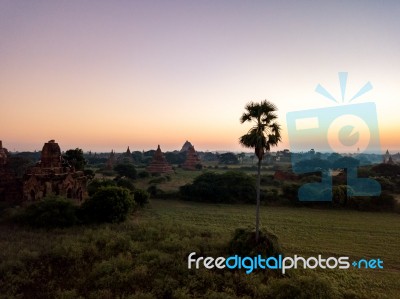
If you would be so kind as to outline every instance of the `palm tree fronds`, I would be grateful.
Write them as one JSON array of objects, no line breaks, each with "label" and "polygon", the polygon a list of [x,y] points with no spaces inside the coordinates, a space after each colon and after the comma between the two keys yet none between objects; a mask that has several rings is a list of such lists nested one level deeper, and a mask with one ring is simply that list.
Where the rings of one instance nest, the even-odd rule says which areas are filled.
[{"label": "palm tree fronds", "polygon": [[256,233],[256,242],[258,242],[259,234],[259,220],[260,198],[260,178],[261,162],[265,153],[270,151],[271,146],[276,146],[281,140],[280,125],[275,121],[277,118],[277,106],[265,100],[260,103],[249,102],[245,107],[245,111],[241,117],[239,122],[243,123],[249,121],[255,121],[255,125],[249,129],[248,133],[239,138],[239,143],[245,147],[250,148],[254,148],[255,154],[259,158],[258,167],[257,186]]}]

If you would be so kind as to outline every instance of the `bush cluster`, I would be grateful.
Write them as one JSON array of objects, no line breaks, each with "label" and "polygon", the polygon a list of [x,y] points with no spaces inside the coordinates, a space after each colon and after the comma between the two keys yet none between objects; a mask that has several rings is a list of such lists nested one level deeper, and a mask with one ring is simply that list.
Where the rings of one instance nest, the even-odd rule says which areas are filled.
[{"label": "bush cluster", "polygon": [[48,197],[44,200],[39,202],[28,206],[22,213],[16,216],[18,221],[25,224],[35,227],[46,227],[50,228],[57,227],[67,227],[75,225],[79,222],[78,216],[78,207],[73,204],[70,200],[65,199],[61,197]]},{"label": "bush cluster", "polygon": [[180,187],[180,193],[182,197],[187,200],[194,200],[217,203],[254,203],[256,196],[256,187],[254,178],[242,172],[228,171],[222,174],[211,172],[207,172],[197,177],[192,184],[188,184]]},{"label": "bush cluster", "polygon": [[[71,201],[61,197],[47,197],[42,200],[28,206],[14,216],[16,221],[20,223],[35,227],[53,228],[58,227],[67,227],[84,223],[120,222],[124,221],[137,204],[142,207],[149,201],[150,194],[144,190],[138,189],[133,191],[123,187],[116,186],[117,183],[113,181],[103,181],[104,185],[94,182],[91,189],[92,196],[83,203],[80,207],[76,205]],[[108,182],[111,182],[110,186]]]},{"label": "bush cluster", "polygon": [[112,187],[102,187],[91,197],[83,203],[82,208],[82,212],[87,221],[99,223],[104,222],[121,222],[125,220],[128,214],[133,208],[135,206],[135,202],[129,190],[125,188],[110,186]]},{"label": "bush cluster", "polygon": [[265,229],[260,229],[259,240],[260,241],[256,242],[256,233],[254,229],[248,228],[239,228],[234,231],[233,237],[229,244],[228,251],[232,254],[237,254],[243,256],[255,256],[259,254],[266,256],[271,256],[278,257],[279,254],[284,255],[282,250],[277,236]]},{"label": "bush cluster", "polygon": [[149,192],[148,192],[144,190],[138,189],[136,190],[135,190],[133,194],[134,194],[134,199],[137,204],[141,206],[143,206],[149,202],[150,195]]}]

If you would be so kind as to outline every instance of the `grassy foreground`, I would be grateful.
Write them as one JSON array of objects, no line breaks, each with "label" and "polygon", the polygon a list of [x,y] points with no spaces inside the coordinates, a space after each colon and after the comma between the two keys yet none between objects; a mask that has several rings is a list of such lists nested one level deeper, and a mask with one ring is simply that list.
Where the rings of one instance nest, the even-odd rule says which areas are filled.
[{"label": "grassy foreground", "polygon": [[[189,202],[153,200],[148,208],[134,215],[126,223],[52,230],[36,230],[4,224],[0,225],[0,298],[185,298],[196,297],[219,298],[265,298],[269,293],[270,286],[274,287],[274,278],[270,278],[267,273],[260,271],[247,275],[243,272],[187,269],[187,254],[193,251],[205,256],[227,256],[226,245],[236,227],[252,226],[254,221],[254,207],[246,205],[215,205]],[[337,270],[290,270],[290,277],[307,276],[322,278],[330,284],[338,298],[397,298],[400,293],[400,265],[398,261],[400,245],[400,218],[398,214],[374,213],[365,213],[353,211],[323,210],[300,208],[268,207],[263,206],[261,212],[261,223],[277,235],[287,256],[297,255],[308,256],[348,256],[352,259],[369,258],[379,258],[384,261],[384,270],[361,269]]]}]

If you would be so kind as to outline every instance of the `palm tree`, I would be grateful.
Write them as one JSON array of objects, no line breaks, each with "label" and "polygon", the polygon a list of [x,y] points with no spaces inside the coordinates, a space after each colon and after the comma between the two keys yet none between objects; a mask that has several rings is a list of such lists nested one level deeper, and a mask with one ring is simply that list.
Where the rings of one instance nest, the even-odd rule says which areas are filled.
[{"label": "palm tree", "polygon": [[258,161],[257,191],[256,206],[256,243],[259,239],[259,221],[260,199],[260,187],[261,167],[261,163],[266,152],[270,151],[271,146],[276,146],[281,140],[280,125],[276,122],[277,116],[275,113],[277,111],[277,107],[269,101],[265,100],[260,103],[249,102],[245,107],[245,111],[239,120],[242,124],[248,121],[254,124],[247,133],[239,138],[240,144],[248,148],[254,148]]}]

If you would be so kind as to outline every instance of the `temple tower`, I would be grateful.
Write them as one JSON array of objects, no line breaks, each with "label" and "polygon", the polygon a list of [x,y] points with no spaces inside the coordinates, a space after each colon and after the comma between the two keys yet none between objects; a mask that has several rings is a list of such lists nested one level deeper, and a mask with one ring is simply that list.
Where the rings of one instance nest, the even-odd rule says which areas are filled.
[{"label": "temple tower", "polygon": [[50,140],[50,141],[44,144],[41,154],[41,162],[40,166],[43,168],[55,168],[62,167],[61,158],[61,151],[59,145],[54,141],[56,140]]},{"label": "temple tower", "polygon": [[147,171],[151,173],[169,173],[173,172],[172,166],[168,163],[160,148],[159,144],[158,147],[156,151],[153,156],[153,158],[150,164],[147,168]]},{"label": "temple tower", "polygon": [[113,150],[112,150],[106,163],[106,168],[110,170],[112,170],[114,168],[116,161],[115,154]]},{"label": "temple tower", "polygon": [[181,152],[187,152],[192,145],[187,139],[186,141],[182,147],[180,151]]},{"label": "temple tower", "polygon": [[394,162],[391,155],[390,154],[388,150],[387,150],[384,156],[383,157],[383,163],[386,164],[394,164]]},{"label": "temple tower", "polygon": [[182,166],[182,168],[186,170],[198,170],[201,166],[201,162],[195,150],[193,145],[191,145],[188,149],[185,163]]}]

